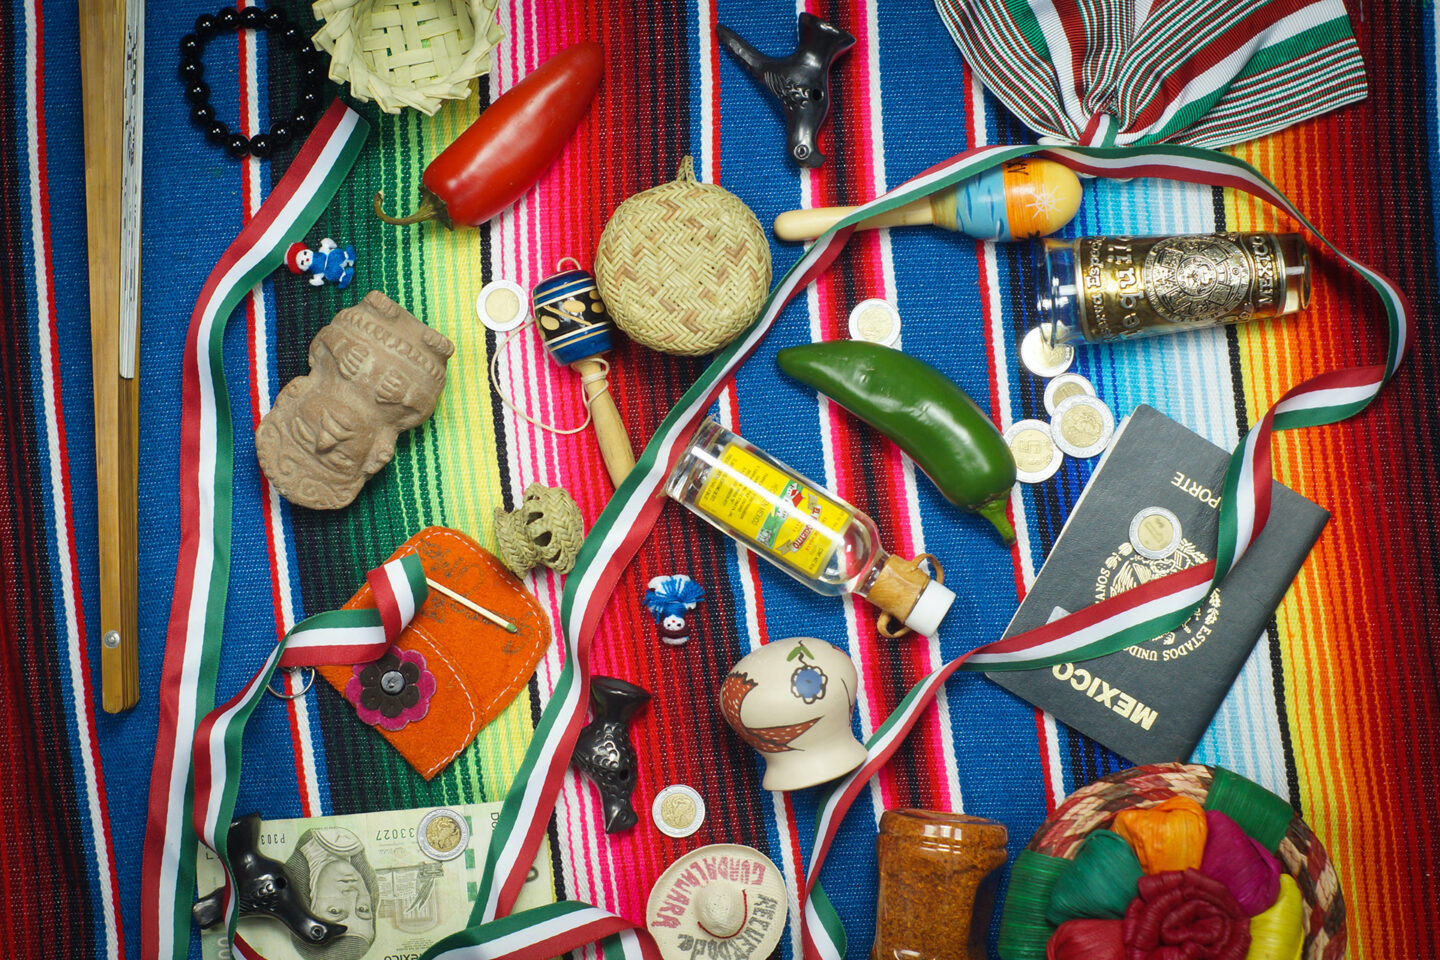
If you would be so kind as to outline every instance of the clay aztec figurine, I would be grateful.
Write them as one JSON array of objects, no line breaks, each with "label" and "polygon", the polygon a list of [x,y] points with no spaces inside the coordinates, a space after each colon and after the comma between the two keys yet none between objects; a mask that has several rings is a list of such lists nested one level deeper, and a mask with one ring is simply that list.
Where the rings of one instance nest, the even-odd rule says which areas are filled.
[{"label": "clay aztec figurine", "polygon": [[446,363],[455,350],[453,344],[382,293],[372,290],[358,305],[341,310],[312,340],[308,356],[310,372],[287,383],[256,431],[256,451],[263,473],[289,502],[314,509],[339,509],[352,502],[368,478],[392,460],[398,435],[423,423],[433,412],[446,378]]},{"label": "clay aztec figurine", "polygon": [[785,58],[770,57],[762,54],[732,30],[722,25],[715,27],[719,40],[756,80],[760,81],[781,102],[787,125],[787,150],[792,160],[803,167],[816,168],[822,166],[826,158],[817,147],[817,135],[829,112],[830,71],[832,64],[857,42],[850,34],[808,12],[799,14],[797,48]]}]

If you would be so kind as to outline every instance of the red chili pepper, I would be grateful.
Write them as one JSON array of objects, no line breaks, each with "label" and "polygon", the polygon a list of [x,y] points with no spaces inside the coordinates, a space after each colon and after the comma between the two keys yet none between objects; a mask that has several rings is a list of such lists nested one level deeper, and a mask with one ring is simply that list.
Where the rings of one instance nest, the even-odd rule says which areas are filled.
[{"label": "red chili pepper", "polygon": [[376,215],[389,224],[410,224],[434,219],[451,228],[457,223],[476,227],[510,207],[538,180],[568,141],[588,111],[604,72],[603,48],[590,41],[571,46],[551,58],[491,104],[470,127],[428,165],[422,177],[421,204],[414,214],[401,218],[391,217],[382,210],[383,191],[377,193],[372,204]]}]

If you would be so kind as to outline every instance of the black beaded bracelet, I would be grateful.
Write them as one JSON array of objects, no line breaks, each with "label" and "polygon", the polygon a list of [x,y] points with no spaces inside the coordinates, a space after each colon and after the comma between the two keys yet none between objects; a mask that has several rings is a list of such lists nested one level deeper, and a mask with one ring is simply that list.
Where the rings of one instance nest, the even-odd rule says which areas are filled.
[{"label": "black beaded bracelet", "polygon": [[[317,121],[322,111],[322,92],[326,74],[323,56],[301,29],[290,22],[282,8],[245,7],[242,11],[227,5],[214,14],[201,14],[195,21],[194,32],[183,37],[179,43],[180,58],[178,75],[186,84],[185,97],[191,103],[190,116],[192,121],[203,129],[207,140],[226,149],[233,157],[241,158],[248,154],[264,159],[275,149],[306,133]],[[287,116],[272,124],[271,129],[249,138],[233,132],[217,118],[210,102],[210,89],[203,79],[204,69],[201,58],[206,44],[212,36],[241,29],[264,30],[295,51],[299,68],[301,93],[295,109]]]}]

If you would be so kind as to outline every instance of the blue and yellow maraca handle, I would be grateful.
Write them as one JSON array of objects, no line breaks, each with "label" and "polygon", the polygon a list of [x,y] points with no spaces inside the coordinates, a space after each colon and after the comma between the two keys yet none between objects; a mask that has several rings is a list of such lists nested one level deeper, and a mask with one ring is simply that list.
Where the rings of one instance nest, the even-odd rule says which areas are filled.
[{"label": "blue and yellow maraca handle", "polygon": [[[855,229],[932,224],[982,240],[1008,241],[1049,235],[1065,226],[1076,214],[1083,194],[1079,179],[1069,168],[1052,161],[1028,157],[1008,161],[949,189],[860,222]],[[795,210],[778,215],[773,225],[776,238],[783,240],[813,239],[854,210],[853,206]]]}]

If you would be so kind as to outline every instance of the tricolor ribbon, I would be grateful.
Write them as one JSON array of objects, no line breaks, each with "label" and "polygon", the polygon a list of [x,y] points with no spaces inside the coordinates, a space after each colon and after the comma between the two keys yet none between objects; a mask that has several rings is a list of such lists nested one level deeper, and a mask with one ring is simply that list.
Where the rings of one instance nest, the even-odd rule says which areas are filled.
[{"label": "tricolor ribbon", "polygon": [[287,635],[288,646],[279,667],[286,668],[332,664],[359,664],[377,660],[398,637],[428,595],[428,586],[421,562],[415,555],[405,555],[369,572],[366,577],[377,607],[373,609],[343,609],[316,614],[296,625]]},{"label": "tricolor ribbon", "polygon": [[[209,275],[191,315],[183,361],[180,461],[180,544],[159,696],[159,726],[151,780],[141,885],[141,956],[149,960],[186,957],[189,949],[197,832],[213,840],[217,812],[233,802],[237,780],[230,758],[238,756],[240,726],[252,707],[255,681],[222,708],[221,715],[212,714],[230,568],[233,485],[233,427],[223,365],[223,338],[226,324],[247,292],[283,264],[285,250],[313,225],[353,166],[370,128],[358,115],[336,100],[326,112],[256,216],[248,222]],[[257,676],[269,677],[284,649],[277,645]]]},{"label": "tricolor ribbon", "polygon": [[[1409,345],[1410,306],[1403,294],[1384,276],[1345,254],[1315,229],[1277,188],[1243,160],[1204,149],[1174,146],[1141,149],[1078,147],[1042,149],[1024,145],[974,148],[938,165],[854,211],[815,241],[778,283],[753,327],[722,352],[664,419],[634,468],[592,528],[565,586],[561,624],[566,660],[505,803],[492,838],[482,885],[466,936],[478,939],[504,917],[508,954],[478,950],[452,938],[426,951],[425,960],[473,960],[530,955],[526,919],[536,911],[508,917],[546,828],[579,729],[583,724],[590,680],[589,647],[615,584],[660,515],[663,483],[699,423],[733,372],[747,359],[794,295],[828,268],[859,221],[947,188],[1011,158],[1037,153],[1090,175],[1121,178],[1158,177],[1240,190],[1284,209],[1373,287],[1384,308],[1389,330],[1385,363],[1321,375],[1290,389],[1247,435],[1232,455],[1220,510],[1220,543],[1216,560],[1166,576],[1028,632],[976,648],[919,681],[869,739],[865,764],[829,790],[817,811],[815,844],[802,889],[801,931],[806,960],[845,957],[844,927],[816,881],[842,818],[867,781],[888,761],[945,681],[957,671],[1026,669],[1102,656],[1177,628],[1250,547],[1268,520],[1270,493],[1270,438],[1273,431],[1338,422],[1364,409],[1394,372]],[[600,910],[591,928],[571,931],[572,936],[612,937],[617,917]],[[640,957],[650,937],[637,925],[635,942],[618,945],[629,956]]]}]

